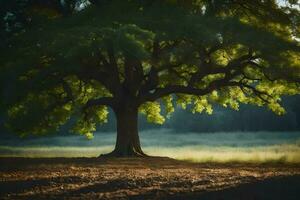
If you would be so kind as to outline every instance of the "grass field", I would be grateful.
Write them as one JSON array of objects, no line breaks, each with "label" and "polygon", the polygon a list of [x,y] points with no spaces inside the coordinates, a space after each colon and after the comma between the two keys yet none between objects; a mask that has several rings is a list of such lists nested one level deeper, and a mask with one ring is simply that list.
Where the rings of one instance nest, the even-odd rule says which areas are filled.
[{"label": "grass field", "polygon": [[[141,132],[141,139],[143,148],[146,153],[150,155],[161,156],[165,156],[177,159],[198,162],[244,162],[261,163],[268,162],[291,163],[300,163],[300,133],[296,132],[288,132],[284,133],[276,132],[261,132],[247,133],[243,132],[227,133],[206,133],[202,134],[196,133],[175,133],[170,130],[162,129],[164,130],[151,130]],[[0,141],[0,156],[3,157],[95,157],[103,153],[107,153],[113,149],[115,134],[111,133],[96,133],[94,140],[87,140],[80,136],[59,136],[44,138],[39,138],[20,140],[16,141],[12,140]]]}]

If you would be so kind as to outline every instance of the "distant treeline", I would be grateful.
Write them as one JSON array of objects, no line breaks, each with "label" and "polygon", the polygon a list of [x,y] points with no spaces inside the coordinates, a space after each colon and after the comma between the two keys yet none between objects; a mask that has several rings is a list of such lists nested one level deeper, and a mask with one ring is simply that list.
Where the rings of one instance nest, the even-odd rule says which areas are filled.
[{"label": "distant treeline", "polygon": [[[162,125],[149,124],[143,116],[140,116],[139,122],[140,130],[158,128],[169,128],[181,132],[185,131],[202,132],[239,131],[295,131],[300,130],[300,96],[296,96],[283,99],[283,104],[286,110],[286,114],[280,117],[264,107],[259,107],[248,105],[241,105],[239,111],[232,110],[228,108],[224,108],[219,106],[214,107],[214,111],[212,115],[209,115],[205,113],[199,114],[200,113],[193,114],[188,110],[176,109],[175,113]],[[99,128],[99,131],[115,131],[115,123],[114,116],[110,114],[109,123]]]},{"label": "distant treeline", "polygon": [[[279,116],[264,107],[256,107],[249,105],[241,105],[239,111],[236,111],[218,106],[214,107],[214,111],[212,115],[209,115],[204,113],[200,114],[198,113],[194,114],[187,110],[183,110],[179,108],[173,114],[163,125],[157,125],[148,123],[144,117],[140,115],[139,124],[140,130],[160,128],[168,128],[180,132],[186,132],[190,131],[195,132],[212,132],[245,131],[300,131],[300,96],[296,96],[283,99],[283,104],[287,112],[284,116]],[[98,131],[115,131],[115,121],[113,113],[110,113],[108,123],[98,127]],[[7,135],[3,123],[3,119],[0,119],[1,136]],[[60,130],[60,134],[68,134],[68,124]]]},{"label": "distant treeline", "polygon": [[300,130],[300,98],[291,99],[285,102],[286,106],[287,113],[285,115],[281,116],[276,115],[269,110],[265,108],[255,107],[247,105],[241,105],[240,110],[238,111],[231,110],[218,107],[215,111],[213,115],[198,114],[194,114],[194,115],[189,112],[181,110],[178,110],[172,119],[168,123],[169,126],[174,129],[180,131],[187,130],[185,131],[206,132],[233,131],[293,131]]}]

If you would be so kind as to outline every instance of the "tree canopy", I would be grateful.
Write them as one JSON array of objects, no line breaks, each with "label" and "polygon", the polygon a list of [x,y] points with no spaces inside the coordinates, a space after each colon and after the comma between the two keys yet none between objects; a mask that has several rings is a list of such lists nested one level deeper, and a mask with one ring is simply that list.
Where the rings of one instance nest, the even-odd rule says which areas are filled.
[{"label": "tree canopy", "polygon": [[[91,5],[80,11],[65,15],[52,8],[46,6],[39,9],[29,6],[25,13],[31,17],[32,23],[24,28],[6,36],[1,47],[0,67],[1,95],[1,110],[7,113],[6,124],[14,131],[22,135],[33,134],[45,134],[57,130],[72,118],[76,118],[72,125],[72,130],[91,138],[97,124],[105,123],[107,119],[108,107],[118,111],[121,107],[137,107],[140,113],[145,114],[149,122],[162,123],[174,111],[174,107],[179,106],[185,109],[188,104],[192,112],[205,112],[212,115],[214,105],[218,104],[238,110],[240,104],[251,104],[267,107],[278,114],[284,114],[285,110],[280,104],[281,96],[300,94],[300,73],[299,10],[291,5],[297,4],[291,0],[289,6],[280,6],[273,0],[229,0],[225,1],[217,0],[121,0],[101,1],[90,1]],[[161,106],[165,106],[166,116],[162,115]]]}]

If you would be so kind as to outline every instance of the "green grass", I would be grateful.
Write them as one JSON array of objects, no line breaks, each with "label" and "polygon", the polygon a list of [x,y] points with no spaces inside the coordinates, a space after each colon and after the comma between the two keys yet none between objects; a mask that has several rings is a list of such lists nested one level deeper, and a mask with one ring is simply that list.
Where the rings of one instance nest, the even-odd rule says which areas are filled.
[{"label": "green grass", "polygon": [[179,148],[162,148],[146,149],[146,152],[157,155],[162,155],[170,157],[181,160],[187,160],[195,162],[214,162],[223,163],[232,162],[267,163],[271,162],[288,163],[300,163],[300,146],[293,144],[287,144],[285,145],[259,146],[260,147],[225,147],[227,146],[219,147],[207,147],[191,146]]},{"label": "green grass", "polygon": [[[176,133],[172,130],[166,129],[161,129],[157,130],[152,130],[142,131],[140,136],[143,149],[148,155],[165,156],[181,160],[187,160],[195,162],[218,162],[222,163],[233,162],[263,163],[267,162],[282,163],[300,163],[300,132],[245,132],[197,133]],[[94,157],[112,151],[115,143],[116,133],[96,133],[94,140],[87,140],[79,135],[66,136],[44,137],[28,139],[10,139],[0,141],[0,156],[5,157]]]},{"label": "green grass", "polygon": [[[179,147],[165,147],[153,146],[145,147],[144,150],[148,155],[162,156],[166,156],[177,159],[203,163],[204,162],[215,162],[219,163],[236,162],[259,163],[267,163],[271,162],[278,163],[300,163],[300,146],[297,142],[296,144],[288,144],[264,146],[248,147],[238,147],[220,146],[216,147],[195,145]],[[44,147],[46,146],[36,147],[22,147],[0,146],[0,153],[1,157],[94,157],[104,153],[110,152],[113,148],[113,146],[92,147],[64,147],[52,146]]]}]

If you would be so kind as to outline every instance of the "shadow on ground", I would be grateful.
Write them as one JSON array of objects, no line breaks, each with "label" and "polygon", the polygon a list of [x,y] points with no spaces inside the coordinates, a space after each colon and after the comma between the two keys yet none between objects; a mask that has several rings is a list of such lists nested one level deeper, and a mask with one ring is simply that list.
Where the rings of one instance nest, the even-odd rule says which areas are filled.
[{"label": "shadow on ground", "polygon": [[110,159],[106,160],[93,158],[89,159],[84,158],[70,159],[59,158],[45,159],[5,158],[0,158],[0,199],[14,200],[22,199],[107,199],[111,200],[124,199],[131,199],[135,200],[148,199],[194,200],[192,199],[211,200],[300,200],[300,165],[295,165],[291,166],[274,164],[265,165],[245,164],[220,164],[214,163],[198,164],[178,161],[166,158],[130,159]]},{"label": "shadow on ground", "polygon": [[[253,183],[248,183],[216,191],[206,192],[196,192],[168,194],[163,188],[149,190],[141,194],[127,196],[127,199],[169,199],[174,200],[187,199],[191,200],[195,199],[208,200],[279,200],[298,200],[300,196],[300,175],[295,176],[270,178],[262,181],[257,181]],[[36,195],[31,196],[31,199],[70,199],[79,197],[84,198],[85,195],[89,193],[94,193],[113,192],[124,189],[134,189],[151,186],[151,181],[147,180],[140,180],[140,182],[130,182],[130,180],[122,179],[124,180],[114,180],[104,183],[97,183],[75,190],[52,196]],[[38,186],[38,187],[50,185],[53,182],[67,181],[78,182],[78,178],[74,177],[65,177],[59,180],[53,179],[28,180],[26,181],[5,181],[0,183],[0,196],[11,193],[18,193]]]},{"label": "shadow on ground", "polygon": [[251,183],[242,184],[235,187],[233,187],[216,191],[206,192],[195,194],[190,193],[188,194],[183,194],[175,195],[171,197],[168,197],[168,199],[176,200],[183,199],[190,199],[213,200],[296,200],[300,199],[300,175],[295,175],[297,176],[279,177],[271,178],[264,180]]},{"label": "shadow on ground", "polygon": [[0,198],[2,194],[3,195],[13,193],[20,193],[38,187],[48,186],[52,186],[59,183],[79,183],[84,181],[80,178],[75,176],[66,176],[64,177],[58,177],[46,178],[22,180],[16,180],[0,181]]}]

